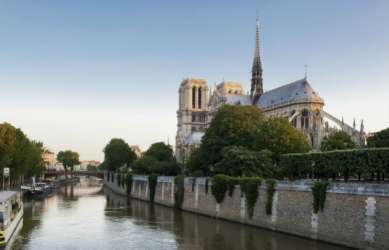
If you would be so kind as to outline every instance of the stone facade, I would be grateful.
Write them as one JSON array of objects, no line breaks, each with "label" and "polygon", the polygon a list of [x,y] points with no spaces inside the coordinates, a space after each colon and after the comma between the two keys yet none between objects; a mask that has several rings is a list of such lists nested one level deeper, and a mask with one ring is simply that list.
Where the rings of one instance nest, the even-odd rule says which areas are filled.
[{"label": "stone facade", "polygon": [[[185,178],[185,193],[182,209],[188,211],[209,216],[300,236],[361,249],[389,249],[389,196],[389,184],[371,184],[363,183],[359,184],[345,183],[332,184],[327,193],[324,211],[317,214],[313,213],[311,185],[311,181],[297,182],[278,181],[273,199],[272,215],[267,215],[265,211],[267,196],[266,188],[263,184],[259,189],[259,196],[254,209],[254,214],[252,218],[248,217],[244,194],[240,190],[239,186],[236,186],[231,198],[227,193],[222,204],[217,204],[211,192],[211,181],[209,180],[208,194],[205,187],[205,178],[196,178],[194,183],[192,178]],[[155,195],[155,203],[171,207],[174,207],[174,177],[159,177]],[[149,194],[147,177],[141,176],[134,176],[131,197],[147,201],[149,200]],[[116,182],[105,181],[106,185],[118,193],[126,194],[126,186],[118,187]]]},{"label": "stone facade", "polygon": [[208,117],[208,102],[209,98],[208,93],[209,89],[206,81],[201,79],[187,78],[182,81],[179,90],[179,108],[177,112],[177,124],[176,147],[176,157],[183,162],[188,158],[191,150],[199,144],[199,139],[201,139],[202,133],[205,129],[208,123],[207,119]]}]

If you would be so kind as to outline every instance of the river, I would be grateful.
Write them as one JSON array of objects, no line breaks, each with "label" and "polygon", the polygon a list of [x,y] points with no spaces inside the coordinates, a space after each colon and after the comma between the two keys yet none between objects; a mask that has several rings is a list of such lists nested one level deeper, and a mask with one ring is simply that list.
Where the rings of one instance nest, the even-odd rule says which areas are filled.
[{"label": "river", "polygon": [[54,195],[40,200],[25,201],[23,226],[19,233],[15,236],[13,244],[7,248],[16,250],[21,249],[58,250],[89,249],[97,250],[104,249],[126,249],[169,250],[174,249],[197,250],[233,250],[237,249],[286,250],[341,250],[345,248],[261,229],[214,219],[157,205],[152,206],[148,203],[136,200],[130,200],[92,183],[86,179],[82,179],[80,183],[63,187]]}]

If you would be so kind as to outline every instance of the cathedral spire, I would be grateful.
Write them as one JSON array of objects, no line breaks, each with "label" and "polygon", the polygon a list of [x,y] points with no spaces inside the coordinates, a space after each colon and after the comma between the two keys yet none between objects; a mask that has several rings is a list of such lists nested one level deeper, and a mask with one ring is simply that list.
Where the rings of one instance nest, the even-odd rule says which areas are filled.
[{"label": "cathedral spire", "polygon": [[262,66],[260,56],[260,50],[259,29],[259,20],[257,17],[256,24],[256,37],[255,50],[253,63],[252,68],[251,89],[250,94],[253,104],[255,104],[258,102],[259,98],[263,93],[263,87],[262,70]]}]

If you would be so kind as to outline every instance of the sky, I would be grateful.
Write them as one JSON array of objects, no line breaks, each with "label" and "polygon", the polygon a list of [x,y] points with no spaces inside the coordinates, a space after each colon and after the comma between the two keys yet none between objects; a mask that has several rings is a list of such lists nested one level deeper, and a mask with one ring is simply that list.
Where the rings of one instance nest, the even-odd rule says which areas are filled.
[{"label": "sky", "polygon": [[21,129],[32,139],[38,140],[54,151],[69,149],[79,152],[82,160],[103,160],[103,149],[110,139],[116,137],[123,138],[131,145],[138,144],[144,151],[153,142],[169,140],[174,145],[176,129],[176,113],[178,106],[178,87],[184,77],[197,77],[206,79],[211,86],[224,80],[239,81],[249,90],[251,65],[254,51],[256,16],[260,19],[261,54],[264,73],[264,89],[268,90],[304,77],[304,65],[308,65],[308,77],[311,84],[325,101],[325,110],[350,124],[356,118],[358,124],[362,118],[367,131],[373,132],[389,127],[389,14],[389,0],[331,0],[323,1],[301,0],[258,0],[254,1],[206,0],[187,1],[183,0],[117,0],[113,1],[91,0],[34,0],[0,0],[0,122],[9,122]]}]

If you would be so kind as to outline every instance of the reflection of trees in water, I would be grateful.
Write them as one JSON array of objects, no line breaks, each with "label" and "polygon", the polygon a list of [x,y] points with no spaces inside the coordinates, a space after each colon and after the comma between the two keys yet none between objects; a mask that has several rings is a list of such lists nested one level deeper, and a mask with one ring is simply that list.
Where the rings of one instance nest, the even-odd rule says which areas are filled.
[{"label": "reflection of trees in water", "polygon": [[[118,214],[130,216],[136,219],[134,223],[138,223],[169,232],[174,234],[178,249],[194,249],[217,250],[221,249],[226,250],[244,249],[251,250],[257,249],[270,250],[290,249],[297,250],[301,249],[312,250],[325,250],[344,249],[329,245],[288,235],[282,234],[245,225],[229,222],[187,212],[180,211],[160,205],[150,205],[150,203],[133,199],[128,199],[122,196],[116,195],[110,190],[105,189],[104,193],[107,195],[107,208],[123,208]],[[119,216],[115,213],[109,213],[109,216]]]}]

